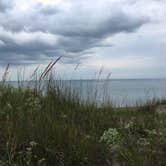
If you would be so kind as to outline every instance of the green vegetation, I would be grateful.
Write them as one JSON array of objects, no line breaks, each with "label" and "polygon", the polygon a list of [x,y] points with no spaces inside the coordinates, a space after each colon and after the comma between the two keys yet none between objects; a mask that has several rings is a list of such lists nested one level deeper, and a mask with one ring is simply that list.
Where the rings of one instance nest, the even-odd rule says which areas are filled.
[{"label": "green vegetation", "polygon": [[55,166],[53,165],[78,166],[93,166],[116,165],[147,166],[166,165],[166,161],[165,157],[166,153],[166,115],[157,114],[155,111],[155,105],[149,104],[145,106],[134,108],[112,108],[111,105],[106,105],[100,108],[94,104],[86,103],[82,103],[74,93],[67,89],[63,90],[64,86],[56,85],[56,81],[48,81],[44,94],[40,91],[39,87],[31,88],[20,87],[16,88],[9,86],[1,85],[0,88],[0,165],[5,166]]},{"label": "green vegetation", "polygon": [[42,86],[38,81],[32,86],[21,86],[21,84],[16,88],[4,84],[4,80],[0,86],[0,166],[108,166],[157,166],[166,166],[166,114],[158,114],[156,111],[156,103],[149,103],[143,106],[138,106],[134,108],[113,108],[110,104],[106,104],[99,108],[95,103],[81,102],[75,93],[61,83],[50,79]]}]

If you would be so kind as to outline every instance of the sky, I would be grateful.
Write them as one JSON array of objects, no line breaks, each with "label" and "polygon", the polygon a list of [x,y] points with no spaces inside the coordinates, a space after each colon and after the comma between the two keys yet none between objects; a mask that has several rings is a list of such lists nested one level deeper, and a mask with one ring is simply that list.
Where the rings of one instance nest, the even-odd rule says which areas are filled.
[{"label": "sky", "polygon": [[62,56],[61,60],[56,64],[55,69],[57,74],[61,74],[63,78],[80,79],[87,79],[95,77],[102,67],[103,77],[107,77],[108,73],[112,73],[112,78],[166,78],[166,9],[166,0],[27,0],[0,0],[0,76],[2,75],[6,65],[10,63],[10,79],[15,79],[18,71],[23,70],[27,79],[38,65],[41,71],[50,61]]}]

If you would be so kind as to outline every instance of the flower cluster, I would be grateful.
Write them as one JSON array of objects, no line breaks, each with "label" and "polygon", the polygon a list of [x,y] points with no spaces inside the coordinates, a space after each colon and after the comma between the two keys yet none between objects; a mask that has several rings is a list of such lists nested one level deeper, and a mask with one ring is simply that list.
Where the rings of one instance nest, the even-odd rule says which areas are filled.
[{"label": "flower cluster", "polygon": [[118,131],[116,131],[118,130],[114,128],[110,128],[106,131],[104,131],[104,132],[100,139],[100,142],[103,142],[110,146],[114,145],[119,144],[120,140],[121,142],[121,137]]},{"label": "flower cluster", "polygon": [[146,146],[150,145],[150,142],[145,138],[140,138],[137,140],[137,144],[141,146]]},{"label": "flower cluster", "polygon": [[32,96],[28,98],[27,98],[25,103],[26,107],[27,107],[32,110],[40,110],[41,108],[41,102],[39,98],[38,97],[34,97]]},{"label": "flower cluster", "polygon": [[125,129],[129,129],[129,130],[133,128],[134,126],[134,122],[133,121],[129,121],[125,126]]},{"label": "flower cluster", "polygon": [[145,131],[148,135],[149,136],[161,136],[163,133],[160,131],[156,131],[156,129],[151,129],[153,130],[146,129]]}]

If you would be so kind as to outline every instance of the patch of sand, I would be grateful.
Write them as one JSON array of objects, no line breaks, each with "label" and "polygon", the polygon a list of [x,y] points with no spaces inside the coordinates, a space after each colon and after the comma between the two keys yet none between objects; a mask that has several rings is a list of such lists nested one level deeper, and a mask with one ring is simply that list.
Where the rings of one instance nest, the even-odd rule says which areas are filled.
[{"label": "patch of sand", "polygon": [[162,105],[157,106],[156,111],[161,114],[162,113],[166,113],[166,104]]}]

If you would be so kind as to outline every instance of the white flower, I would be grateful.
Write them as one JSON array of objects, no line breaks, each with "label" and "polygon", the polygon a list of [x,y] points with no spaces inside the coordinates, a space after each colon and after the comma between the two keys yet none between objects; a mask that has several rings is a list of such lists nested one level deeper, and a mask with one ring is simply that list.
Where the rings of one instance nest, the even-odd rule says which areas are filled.
[{"label": "white flower", "polygon": [[38,144],[34,141],[32,141],[28,144],[31,144],[29,145],[33,147],[37,145]]},{"label": "white flower", "polygon": [[110,128],[106,131],[104,131],[104,132],[100,139],[100,142],[104,142],[108,145],[110,146],[115,145],[119,143],[121,139],[121,137],[118,131],[116,131],[118,130],[114,128]]},{"label": "white flower", "polygon": [[137,144],[142,146],[146,146],[150,145],[150,142],[145,138],[140,138],[137,140]]},{"label": "white flower", "polygon": [[134,126],[134,122],[132,121],[131,121],[125,125],[125,129],[130,129]]}]

